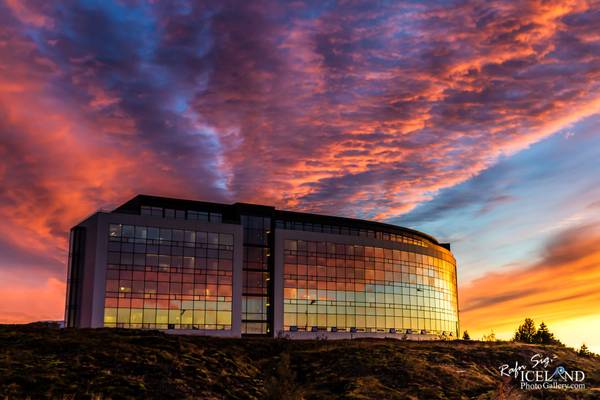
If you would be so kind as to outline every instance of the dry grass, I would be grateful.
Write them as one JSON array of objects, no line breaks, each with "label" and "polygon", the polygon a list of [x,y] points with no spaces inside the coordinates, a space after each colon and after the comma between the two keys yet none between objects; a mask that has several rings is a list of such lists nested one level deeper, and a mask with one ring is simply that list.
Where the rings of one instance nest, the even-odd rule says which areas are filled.
[{"label": "dry grass", "polygon": [[[390,340],[318,341],[293,341],[266,339],[227,339],[172,336],[150,331],[102,329],[98,330],[64,330],[43,326],[0,326],[0,399],[32,398],[73,399],[171,398],[226,399],[514,399],[542,398],[547,399],[591,399],[600,397],[594,387],[600,387],[600,359],[596,357],[582,357],[565,347],[528,345],[503,342],[492,343],[474,342],[413,342]],[[498,374],[498,365],[519,360],[524,364],[535,352],[554,353],[565,367],[585,370],[588,390],[575,392],[522,392],[508,380],[502,381]]]}]

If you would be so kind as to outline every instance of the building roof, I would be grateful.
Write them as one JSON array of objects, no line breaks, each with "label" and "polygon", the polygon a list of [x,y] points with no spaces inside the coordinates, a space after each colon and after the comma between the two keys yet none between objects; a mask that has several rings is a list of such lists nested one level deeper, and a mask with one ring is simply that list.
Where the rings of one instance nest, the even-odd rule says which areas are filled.
[{"label": "building roof", "polygon": [[416,230],[395,225],[373,221],[344,217],[292,211],[280,210],[270,206],[238,202],[230,204],[164,197],[139,194],[116,208],[111,212],[120,213],[139,213],[141,206],[159,207],[186,210],[197,210],[222,213],[224,222],[239,223],[241,215],[258,215],[267,216],[279,220],[325,224],[362,229],[374,230],[392,233],[404,233],[416,236],[443,247],[449,249],[449,244],[440,242],[432,236]]}]

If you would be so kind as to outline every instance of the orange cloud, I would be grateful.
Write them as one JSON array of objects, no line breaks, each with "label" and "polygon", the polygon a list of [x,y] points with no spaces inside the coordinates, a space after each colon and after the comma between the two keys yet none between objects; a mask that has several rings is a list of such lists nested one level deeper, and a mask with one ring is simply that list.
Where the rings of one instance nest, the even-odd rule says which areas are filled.
[{"label": "orange cloud", "polygon": [[[520,323],[528,316],[539,323],[544,320],[554,332],[563,332],[566,336],[558,338],[572,345],[580,345],[585,331],[592,332],[600,328],[598,313],[600,306],[600,292],[597,287],[600,277],[600,226],[588,225],[567,230],[557,235],[547,246],[538,260],[522,267],[513,267],[493,273],[489,273],[462,286],[459,291],[461,327],[468,330],[477,337],[494,329],[496,333],[505,338],[509,338]],[[564,330],[562,324],[571,325],[573,320],[578,320],[578,326],[582,325],[581,321],[588,321],[584,331]]]},{"label": "orange cloud", "polygon": [[288,9],[274,2],[212,5],[202,2],[180,7],[159,3],[144,7],[125,2],[55,6],[52,1],[34,3],[11,0],[0,3],[0,248],[0,271],[27,267],[46,271],[44,278],[63,278],[66,261],[66,240],[69,227],[100,207],[109,208],[138,192],[215,200],[261,202],[296,209],[384,219],[407,212],[443,188],[453,186],[481,172],[502,155],[516,151],[597,110],[600,55],[594,30],[598,17],[593,5],[576,1],[484,4],[475,0],[458,6],[394,4],[369,7],[350,2],[333,7],[298,4]]},{"label": "orange cloud", "polygon": [[64,316],[65,298],[66,285],[64,281],[54,278],[34,282],[10,281],[3,280],[0,284],[0,291],[2,294],[2,300],[0,303],[0,324],[9,323],[28,323],[33,321],[46,320],[63,320]]},{"label": "orange cloud", "polygon": [[[241,80],[227,67],[216,71],[208,92],[195,99],[195,108],[203,113],[207,122],[221,132],[235,130],[241,133],[231,142],[225,140],[224,156],[232,172],[228,187],[242,197],[315,211],[333,211],[384,219],[400,214],[429,199],[440,189],[458,184],[493,164],[500,155],[511,154],[596,111],[598,102],[597,91],[565,78],[573,69],[581,72],[584,82],[595,81],[598,59],[590,54],[585,26],[593,21],[588,3],[567,1],[549,4],[537,1],[526,3],[497,3],[490,8],[473,1],[454,8],[418,6],[387,9],[375,8],[358,13],[350,7],[331,10],[315,21],[295,20],[276,53],[266,48],[280,27],[269,19],[264,30],[251,26],[244,18],[236,27],[227,25],[227,13],[219,21],[223,39],[214,49],[219,57],[246,72]],[[250,46],[243,39],[250,31],[255,39]],[[263,69],[276,72],[264,80]],[[257,182],[267,190],[255,191]],[[253,8],[248,14],[259,19]]]}]

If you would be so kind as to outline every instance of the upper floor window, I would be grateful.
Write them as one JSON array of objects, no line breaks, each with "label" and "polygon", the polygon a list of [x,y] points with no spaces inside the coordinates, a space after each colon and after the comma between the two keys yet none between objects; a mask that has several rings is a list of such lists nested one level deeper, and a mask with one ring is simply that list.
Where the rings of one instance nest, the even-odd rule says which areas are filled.
[{"label": "upper floor window", "polygon": [[202,212],[198,211],[188,210],[187,217],[188,215],[188,219],[193,220],[197,220],[209,222],[209,213],[207,212]]},{"label": "upper floor window", "polygon": [[163,217],[163,208],[159,207],[141,206],[141,215],[146,215]]},{"label": "upper floor window", "polygon": [[182,210],[166,208],[146,206],[141,206],[140,214],[146,216],[156,216],[173,219],[182,219],[195,220],[207,222],[222,223],[222,214],[220,213],[189,210]]}]

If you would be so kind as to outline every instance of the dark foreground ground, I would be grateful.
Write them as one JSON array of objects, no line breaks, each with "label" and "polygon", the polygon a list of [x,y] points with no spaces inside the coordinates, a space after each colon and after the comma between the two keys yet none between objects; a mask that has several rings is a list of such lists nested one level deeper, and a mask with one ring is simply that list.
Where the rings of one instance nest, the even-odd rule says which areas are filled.
[{"label": "dark foreground ground", "polygon": [[[228,399],[455,399],[465,398],[488,399],[561,399],[565,398],[584,399],[600,398],[600,376],[600,357],[579,357],[573,350],[561,347],[524,345],[505,342],[412,342],[392,340],[314,341],[296,341],[257,339],[224,339],[166,335],[156,332],[129,330],[63,330],[49,327],[31,326],[0,326],[0,399],[42,398],[71,399],[171,398]],[[545,391],[523,392],[507,379],[503,381],[499,376],[498,366],[507,363],[527,363],[535,352],[557,355],[559,363],[570,369],[580,369],[585,372],[587,389],[583,391]]]}]

